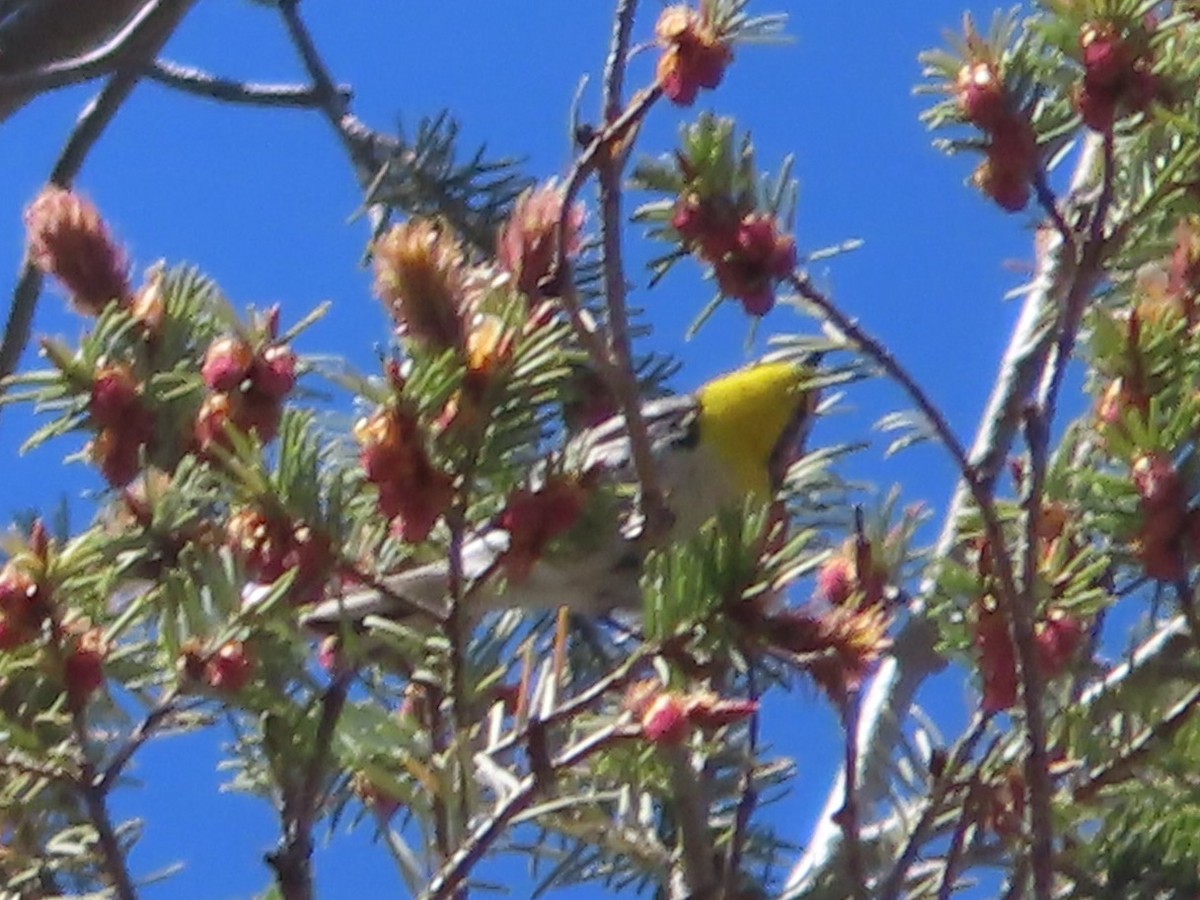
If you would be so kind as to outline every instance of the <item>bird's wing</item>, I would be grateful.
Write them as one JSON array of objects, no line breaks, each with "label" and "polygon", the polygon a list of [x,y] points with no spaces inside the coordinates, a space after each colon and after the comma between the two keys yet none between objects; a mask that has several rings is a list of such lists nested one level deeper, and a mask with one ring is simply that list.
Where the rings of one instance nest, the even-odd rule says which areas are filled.
[{"label": "bird's wing", "polygon": [[[615,473],[631,468],[632,451],[625,416],[618,414],[599,424],[580,433],[568,445],[565,454],[569,463],[572,457],[579,458],[583,470],[598,466]],[[698,434],[695,428],[697,404],[689,394],[655,399],[643,404],[641,412],[652,449],[658,453],[673,445],[693,440]]]},{"label": "bird's wing", "polygon": [[[360,622],[369,616],[399,619],[419,619],[423,613],[434,620],[443,613],[450,586],[450,568],[447,560],[440,560],[384,577],[380,588],[366,588],[321,602],[302,616],[301,624],[319,631],[335,631],[341,624]],[[470,583],[482,578],[490,572],[509,545],[509,534],[501,528],[492,528],[468,538],[463,544],[461,556],[464,582]],[[488,591],[487,585],[481,585],[479,591]]]},{"label": "bird's wing", "polygon": [[[472,586],[468,607],[471,618],[502,608],[549,610],[564,604],[581,613],[602,613],[618,608],[636,608],[641,602],[638,582],[641,558],[630,542],[638,530],[631,505],[611,543],[600,542],[588,552],[540,560],[523,580],[507,584],[502,591],[486,579],[510,544],[510,535],[495,525],[467,538],[462,549],[463,579]],[[330,632],[347,622],[360,622],[369,616],[411,619],[424,611],[434,620],[443,613],[449,590],[449,565],[445,559],[387,576],[380,587],[364,589],[320,603],[302,617],[303,624],[318,631]],[[573,437],[556,463],[583,473],[598,467],[613,482],[633,482],[630,443],[623,415],[614,417]],[[694,439],[696,403],[690,395],[649,401],[642,410],[652,448],[658,453],[677,443]],[[535,483],[545,473],[535,472]]]}]

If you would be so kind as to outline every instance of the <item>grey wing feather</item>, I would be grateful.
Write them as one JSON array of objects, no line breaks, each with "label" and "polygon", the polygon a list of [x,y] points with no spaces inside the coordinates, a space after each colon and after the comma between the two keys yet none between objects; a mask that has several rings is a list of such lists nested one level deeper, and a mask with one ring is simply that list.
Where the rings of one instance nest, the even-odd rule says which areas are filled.
[{"label": "grey wing feather", "polygon": [[[640,603],[639,584],[640,556],[629,544],[640,529],[632,508],[623,522],[610,551],[535,566],[527,578],[501,592],[486,581],[473,585],[469,608],[472,618],[505,607],[549,610],[566,603],[579,612],[602,612],[617,608],[637,607]],[[360,622],[369,616],[412,619],[423,611],[435,617],[441,614],[449,589],[449,564],[443,560],[386,577],[382,590],[365,589],[323,602],[302,617],[303,624],[318,631],[330,632],[347,622]],[[562,451],[563,466],[584,471],[600,466],[615,481],[633,481],[630,443],[623,416],[618,415],[575,436]],[[649,401],[641,410],[654,451],[693,437],[696,406],[694,398],[685,395]],[[470,584],[486,578],[509,545],[509,534],[495,526],[466,540],[462,550],[464,580]],[[546,466],[541,465],[530,478],[535,485],[543,479]]]},{"label": "grey wing feather", "polygon": [[[334,631],[342,624],[360,622],[369,616],[379,616],[387,618],[419,618],[422,612],[440,615],[449,592],[450,575],[448,561],[440,560],[386,577],[383,581],[384,591],[371,588],[360,590],[320,603],[302,617],[302,624],[319,631]],[[483,578],[492,568],[501,554],[509,547],[509,534],[496,527],[475,536],[465,542],[462,551],[463,578],[468,582]]]}]

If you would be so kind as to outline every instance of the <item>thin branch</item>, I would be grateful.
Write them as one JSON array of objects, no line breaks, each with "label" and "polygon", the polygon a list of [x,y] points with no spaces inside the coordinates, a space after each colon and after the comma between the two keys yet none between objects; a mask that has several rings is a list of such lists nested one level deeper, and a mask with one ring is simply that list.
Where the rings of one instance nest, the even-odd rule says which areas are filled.
[{"label": "thin branch", "polygon": [[[269,108],[293,108],[310,109],[318,106],[324,101],[317,88],[292,84],[269,84],[246,82],[216,76],[197,68],[160,59],[151,63],[145,71],[145,77],[149,80],[189,94],[222,102]],[[337,89],[338,94],[347,101],[352,97],[352,89],[342,84]]]},{"label": "thin branch", "polygon": [[621,108],[624,79],[632,30],[637,8],[637,0],[620,0],[616,11],[612,38],[603,81],[604,86],[602,102],[605,122],[611,121],[619,115]]},{"label": "thin branch", "polygon": [[880,367],[885,375],[900,386],[925,417],[938,439],[954,461],[981,516],[986,534],[993,548],[997,573],[1004,594],[1011,599],[1017,592],[1013,563],[1005,543],[1003,530],[990,493],[991,485],[983,480],[971,464],[966,452],[941,411],[915,379],[883,343],[871,335],[814,286],[806,274],[795,271],[787,280],[802,298],[818,310],[823,317],[834,325],[857,350]]},{"label": "thin branch", "polygon": [[[1039,232],[1036,273],[1003,357],[995,385],[980,420],[968,460],[979,485],[989,491],[1000,472],[1021,421],[1021,412],[1040,379],[1054,338],[1045,323],[1060,308],[1078,270],[1069,247],[1054,230]],[[899,728],[924,680],[944,667],[947,661],[937,652],[938,625],[923,614],[925,601],[919,595],[912,604],[909,617],[893,640],[892,653],[884,659],[864,694],[859,735],[861,774],[859,795],[868,806],[888,795],[890,756]],[[806,850],[787,878],[785,896],[797,897],[822,879],[840,851],[841,835],[832,817],[841,803],[842,776],[838,777],[830,790]],[[1099,167],[1095,164],[1101,143],[1095,135],[1089,135],[1084,142],[1064,204],[1071,209],[1094,190]],[[942,559],[953,552],[971,493],[969,482],[961,477],[953,492],[932,558]],[[922,595],[932,589],[932,579],[922,585]]]},{"label": "thin branch", "polygon": [[[127,35],[129,57],[124,66],[113,75],[95,98],[85,107],[52,170],[49,183],[68,189],[81,168],[88,154],[134,88],[147,61],[155,57],[180,20],[196,0],[151,0],[135,20],[139,27]],[[28,341],[42,283],[42,275],[26,252],[0,345],[0,384],[16,370]]]},{"label": "thin branch", "polygon": [[355,672],[352,668],[337,674],[321,697],[321,713],[309,758],[299,788],[284,786],[283,811],[285,833],[279,849],[267,855],[266,861],[274,869],[279,893],[287,900],[310,900],[314,896],[311,858],[313,851],[312,829],[323,804],[323,785],[332,751],[333,739]]},{"label": "thin branch", "polygon": [[1029,453],[1022,566],[1023,586],[1007,611],[1013,641],[1017,651],[1029,748],[1024,769],[1030,801],[1029,812],[1032,840],[1030,851],[1035,896],[1040,900],[1049,900],[1053,889],[1054,870],[1052,784],[1050,776],[1044,703],[1045,677],[1041,669],[1035,631],[1037,600],[1038,559],[1041,545],[1038,535],[1045,484],[1049,437],[1049,424],[1038,409],[1031,409],[1027,418],[1026,437]]},{"label": "thin branch", "polygon": [[[965,448],[954,433],[942,412],[923,389],[883,343],[868,333],[865,329],[843,312],[824,294],[818,290],[806,274],[797,271],[786,280],[802,298],[817,309],[823,317],[833,324],[861,353],[879,366],[885,375],[901,387],[924,416],[940,441],[952,458],[960,475],[970,485],[978,484],[979,479],[968,458]],[[986,498],[982,505],[987,505]]]},{"label": "thin branch", "polygon": [[557,255],[549,280],[554,280],[563,272],[566,265],[567,245],[566,240],[569,218],[566,214],[587,179],[610,152],[622,144],[631,133],[638,128],[655,103],[662,95],[662,88],[656,84],[640,91],[620,115],[608,122],[592,136],[591,140],[574,162],[564,182],[563,203],[564,215],[560,221],[556,241]]},{"label": "thin branch", "polygon": [[1049,184],[1046,171],[1041,167],[1035,177],[1034,184],[1036,196],[1040,205],[1054,227],[1069,258],[1077,255],[1075,251],[1076,235],[1066,220],[1055,195]]},{"label": "thin branch", "polygon": [[[730,837],[724,872],[723,888],[726,896],[735,896],[734,890],[740,872],[751,819],[758,802],[758,790],[755,784],[755,769],[759,754],[760,728],[760,712],[756,711],[751,716],[747,725],[748,734],[746,739],[747,759],[745,770],[742,775],[739,790],[741,795],[736,810],[733,833]],[[761,698],[755,677],[755,671],[752,667],[747,675],[749,682],[747,697],[756,702]]]},{"label": "thin branch", "polygon": [[1103,242],[1105,237],[1105,228],[1113,198],[1116,168],[1115,157],[1115,136],[1110,128],[1103,136],[1102,145],[1102,176],[1099,196],[1094,208],[1089,228],[1089,236],[1092,243],[1099,244]]},{"label": "thin branch", "polygon": [[[313,84],[315,107],[320,110],[339,138],[351,162],[361,189],[367,192],[378,174],[378,165],[373,149],[378,136],[353,116],[349,108],[349,98],[341,92],[324,62],[300,13],[298,0],[280,0],[278,6],[290,38]],[[373,229],[378,230],[385,218],[386,212],[380,204],[371,204],[368,209]]]},{"label": "thin branch", "polygon": [[645,659],[658,652],[658,648],[643,644],[638,646],[619,666],[572,699],[564,702],[549,713],[536,719],[531,719],[525,726],[487,748],[487,753],[494,757],[527,742],[531,728],[546,729],[571,719],[600,700],[607,694],[624,686]]},{"label": "thin branch", "polygon": [[967,835],[973,824],[972,814],[975,810],[977,794],[980,784],[977,774],[969,784],[960,815],[957,819],[945,856],[942,878],[937,894],[938,900],[948,900],[952,895],[966,842]]},{"label": "thin branch", "polygon": [[858,748],[856,737],[858,728],[859,698],[856,691],[842,698],[841,715],[845,737],[843,766],[847,776],[844,780],[844,795],[843,804],[837,818],[844,835],[849,886],[855,900],[867,900],[866,872],[860,838],[860,812],[857,794]]},{"label": "thin branch", "polygon": [[[126,863],[125,856],[108,811],[106,794],[94,784],[86,784],[80,787],[92,825],[96,828],[97,838],[103,857],[104,868],[111,881],[115,896],[121,900],[136,900],[137,893]],[[94,770],[90,762],[84,762],[84,779],[94,779]]]},{"label": "thin branch", "polygon": [[[109,879],[114,895],[120,900],[136,900],[136,892],[126,859],[108,809],[106,790],[102,788],[96,767],[91,758],[91,743],[87,718],[87,697],[72,690],[69,685],[64,685],[66,705],[70,715],[72,733],[80,758],[80,769],[77,789],[86,808],[91,825],[95,828],[102,866]],[[47,644],[55,668],[60,674],[66,671],[66,655],[61,640],[56,637]],[[59,637],[64,633],[58,611],[52,610],[50,616],[51,633]]]},{"label": "thin branch", "polygon": [[421,896],[422,900],[444,900],[455,893],[474,867],[512,820],[530,806],[553,774],[579,764],[594,754],[609,748],[618,742],[639,736],[640,731],[612,726],[581,740],[552,760],[549,771],[532,773],[524,778],[517,787],[492,815],[481,821],[432,880]]},{"label": "thin branch", "polygon": [[109,791],[137,751],[177,712],[180,704],[177,688],[172,686],[164,695],[138,726],[130,737],[114,756],[99,779],[98,787],[104,791]]},{"label": "thin branch", "polygon": [[1142,677],[1155,678],[1155,667],[1160,666],[1190,649],[1191,639],[1186,618],[1182,614],[1172,617],[1160,626],[1128,655],[1128,659],[1112,668],[1101,678],[1086,687],[1080,694],[1079,705],[1088,708],[1096,708],[1124,686]]},{"label": "thin branch", "polygon": [[715,866],[716,852],[711,828],[709,811],[711,806],[705,773],[696,771],[686,746],[659,748],[668,769],[669,788],[677,819],[679,848],[673,868],[671,897],[680,896],[687,898],[712,896],[717,884]]},{"label": "thin branch", "polygon": [[942,771],[937,774],[920,816],[910,832],[905,845],[879,889],[878,900],[896,900],[900,895],[910,870],[931,833],[944,801],[958,785],[959,773],[972,757],[975,749],[992,718],[991,714],[977,714],[963,739],[956,746]]},{"label": "thin branch", "polygon": [[1070,362],[1084,314],[1102,273],[1103,260],[1109,251],[1109,243],[1089,238],[1082,249],[1079,269],[1065,300],[1057,337],[1044,370],[1037,401],[1047,422],[1052,421],[1057,408],[1057,398]]},{"label": "thin branch", "polygon": [[[602,253],[608,329],[608,348],[613,364],[605,370],[606,380],[623,411],[641,491],[640,509],[645,525],[644,539],[653,546],[669,529],[670,521],[658,483],[656,470],[647,432],[640,414],[641,403],[634,368],[626,298],[627,283],[622,256],[623,219],[621,180],[629,142],[615,139],[600,145],[595,164],[599,183]],[[619,120],[622,106],[621,90],[637,2],[622,0],[617,9],[611,45],[604,77],[603,115],[606,124]],[[565,225],[571,214],[570,190],[568,186],[559,227],[559,253],[564,252]]]},{"label": "thin branch", "polygon": [[1117,759],[1092,771],[1085,782],[1076,787],[1073,793],[1074,802],[1081,803],[1090,802],[1105,787],[1125,781],[1137,775],[1144,761],[1161,745],[1172,738],[1187,722],[1200,704],[1200,688],[1193,688],[1171,708],[1162,719],[1143,731]]}]

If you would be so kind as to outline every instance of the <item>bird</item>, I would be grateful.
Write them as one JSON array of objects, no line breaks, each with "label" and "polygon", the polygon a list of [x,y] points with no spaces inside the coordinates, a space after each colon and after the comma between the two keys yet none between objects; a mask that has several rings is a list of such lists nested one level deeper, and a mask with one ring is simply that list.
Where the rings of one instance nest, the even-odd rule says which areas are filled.
[{"label": "bird", "polygon": [[[640,407],[654,458],[658,483],[669,513],[669,539],[687,538],[723,510],[740,508],[748,495],[768,502],[781,486],[789,465],[800,455],[816,411],[813,361],[767,360],[718,377],[691,393],[647,400]],[[461,545],[461,578],[472,588],[466,601],[468,618],[475,621],[489,612],[510,609],[549,611],[565,605],[575,614],[596,615],[641,608],[640,575],[648,550],[632,489],[608,492],[610,503],[596,514],[585,514],[564,543],[539,558],[524,577],[504,584],[494,578],[500,559],[511,545],[511,534],[495,521],[467,535]],[[360,627],[371,617],[412,620],[415,610],[437,611],[447,609],[451,568],[446,558],[383,577],[378,586],[319,601],[301,616],[301,624],[318,633],[332,634],[345,627]],[[550,464],[598,472],[615,487],[633,488],[638,482],[626,420],[620,413],[571,437]]]},{"label": "bird", "polygon": [[[97,49],[114,36],[141,11],[148,0],[0,0],[0,77],[30,74],[50,65],[69,61]],[[39,91],[17,88],[0,91],[0,124],[33,98]]]}]

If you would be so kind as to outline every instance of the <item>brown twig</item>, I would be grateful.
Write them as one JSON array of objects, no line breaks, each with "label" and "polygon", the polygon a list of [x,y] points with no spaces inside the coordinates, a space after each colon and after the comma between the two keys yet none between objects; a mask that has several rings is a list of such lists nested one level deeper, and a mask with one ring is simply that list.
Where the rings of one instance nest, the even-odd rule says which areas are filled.
[{"label": "brown twig", "polygon": [[[290,38],[313,84],[314,105],[324,116],[337,135],[350,159],[361,189],[368,190],[378,173],[379,164],[373,149],[377,136],[353,116],[349,107],[349,96],[342,92],[332,78],[300,13],[298,0],[281,0],[278,6]],[[373,227],[377,229],[384,220],[385,213],[380,205],[372,204],[369,209]]]},{"label": "brown twig", "polygon": [[1029,464],[1026,476],[1025,523],[1023,539],[1022,590],[1014,596],[1007,612],[1013,641],[1016,647],[1029,747],[1025,768],[1030,803],[1029,810],[1032,838],[1030,853],[1035,895],[1040,900],[1049,900],[1052,894],[1054,871],[1052,784],[1050,775],[1044,702],[1045,678],[1041,669],[1035,631],[1035,621],[1038,598],[1038,562],[1041,546],[1038,534],[1045,484],[1050,424],[1043,419],[1038,409],[1029,409],[1026,425],[1026,439],[1029,451]]},{"label": "brown twig", "polygon": [[[952,553],[957,543],[965,511],[976,487],[990,492],[1001,471],[1020,424],[1022,412],[1042,377],[1055,335],[1044,324],[1063,304],[1078,270],[1074,257],[1055,230],[1043,229],[1039,234],[1051,237],[1037,242],[1037,269],[1001,362],[999,373],[981,418],[968,457],[975,476],[974,483],[961,477],[955,485],[932,558],[937,560]],[[937,650],[938,624],[923,614],[924,598],[919,594],[911,606],[911,614],[894,638],[891,655],[884,660],[865,691],[860,726],[860,763],[865,769],[860,783],[871,804],[887,796],[889,781],[887,770],[896,731],[925,679],[945,666],[946,660]],[[806,850],[787,878],[785,896],[795,896],[826,876],[840,851],[840,832],[829,818],[840,802],[841,775],[832,787]],[[1100,139],[1091,134],[1085,138],[1064,204],[1069,208],[1094,192]],[[926,593],[933,582],[928,578],[921,594]]]},{"label": "brown twig", "polygon": [[1132,741],[1128,749],[1113,761],[1092,771],[1085,782],[1076,787],[1073,792],[1073,800],[1078,803],[1090,802],[1105,787],[1125,781],[1137,775],[1141,764],[1158,746],[1172,738],[1187,722],[1200,704],[1200,688],[1193,688],[1171,708],[1164,717]]},{"label": "brown twig", "polygon": [[1071,257],[1075,255],[1076,236],[1075,232],[1068,223],[1049,184],[1045,169],[1039,169],[1034,180],[1035,193],[1039,203],[1057,232],[1064,248]]},{"label": "brown twig", "polygon": [[[746,768],[742,775],[739,790],[741,795],[736,810],[733,832],[730,838],[725,864],[723,889],[725,896],[735,896],[734,889],[738,881],[751,819],[758,802],[758,790],[755,784],[755,769],[758,758],[760,731],[760,713],[756,710],[748,720],[746,741],[747,753]],[[750,668],[748,675],[749,684],[747,692],[748,699],[758,702],[760,696],[754,669]]]},{"label": "brown twig", "polygon": [[511,821],[531,805],[550,777],[560,771],[574,766],[621,741],[636,737],[638,731],[613,726],[601,730],[569,747],[551,761],[550,770],[528,774],[493,814],[478,824],[458,849],[446,862],[421,895],[422,900],[443,900],[454,895],[471,871]]},{"label": "brown twig", "polygon": [[1089,227],[1089,236],[1092,244],[1102,244],[1105,238],[1105,228],[1113,197],[1116,168],[1115,161],[1115,137],[1111,128],[1103,136],[1101,164],[1103,168],[1099,195],[1093,209],[1092,217]]},{"label": "brown twig", "polygon": [[646,658],[657,652],[657,648],[644,644],[638,646],[619,666],[573,698],[564,702],[546,715],[530,720],[525,726],[486,749],[490,756],[498,756],[528,741],[530,728],[547,729],[559,723],[569,720],[598,702],[609,693],[624,686]]},{"label": "brown twig", "polygon": [[991,720],[991,714],[978,714],[975,718],[964,737],[955,748],[943,769],[935,778],[921,814],[910,832],[904,848],[896,859],[888,876],[882,883],[878,892],[878,900],[895,900],[901,895],[909,872],[930,834],[945,800],[959,784],[959,773],[963,767],[973,756],[975,748]]},{"label": "brown twig", "polygon": [[715,866],[716,853],[710,821],[709,785],[704,771],[696,771],[687,746],[660,747],[662,760],[667,764],[670,796],[674,805],[678,829],[679,851],[675,858],[670,896],[687,898],[712,896],[717,886]]},{"label": "brown twig", "polygon": [[884,344],[870,334],[813,285],[806,273],[794,272],[787,281],[804,300],[816,308],[825,319],[833,324],[857,350],[880,367],[884,374],[902,388],[926,419],[939,441],[950,455],[975,502],[996,555],[995,562],[1002,589],[1010,597],[1016,596],[1016,582],[1012,559],[1006,548],[1003,530],[995,508],[989,485],[972,464],[963,445],[954,433],[944,415],[920,385]]},{"label": "brown twig", "polygon": [[[247,82],[216,76],[197,68],[159,59],[151,63],[145,71],[145,78],[168,87],[197,96],[223,102],[270,108],[314,108],[324,101],[321,92],[315,87],[290,84],[270,84]],[[345,85],[337,87],[337,93],[348,102],[352,95],[352,89]]]},{"label": "brown twig", "polygon": [[[120,32],[129,56],[96,97],[86,106],[52,170],[49,183],[68,188],[96,142],[134,88],[147,61],[153,58],[195,0],[151,0],[136,19],[137,28]],[[43,276],[26,253],[0,344],[0,383],[15,371],[28,342]]]},{"label": "brown twig", "polygon": [[945,856],[942,878],[937,894],[938,900],[948,900],[952,895],[968,832],[974,823],[973,816],[976,810],[976,799],[980,784],[979,778],[977,774],[970,779],[961,812],[957,819]]},{"label": "brown twig", "polygon": [[[599,184],[602,254],[607,316],[608,354],[613,364],[603,369],[602,374],[622,409],[641,490],[640,511],[645,522],[644,539],[653,546],[669,528],[670,522],[659,486],[650,441],[640,412],[641,400],[635,376],[626,298],[627,282],[622,257],[622,171],[627,154],[622,137],[601,144],[594,162]],[[632,26],[637,4],[634,0],[622,0],[617,9],[610,51],[606,64],[602,102],[604,122],[611,123],[621,118],[622,88]],[[560,266],[566,224],[571,214],[569,180],[559,230]]]},{"label": "brown twig", "polygon": [[298,787],[284,785],[283,809],[284,833],[279,849],[267,855],[266,860],[274,870],[279,891],[286,900],[310,900],[314,896],[312,865],[313,844],[312,830],[323,803],[323,784],[332,750],[333,738],[355,673],[352,668],[337,674],[326,689],[321,699],[321,715],[303,777]]},{"label": "brown twig", "polygon": [[[109,879],[115,896],[120,900],[136,900],[136,891],[127,865],[127,861],[108,810],[107,792],[102,786],[98,771],[91,757],[89,730],[87,721],[86,698],[65,685],[64,691],[74,739],[79,751],[80,767],[77,789],[87,810],[89,820],[95,829],[103,868]],[[51,613],[50,630],[55,637],[47,646],[58,672],[66,672],[66,656],[61,641],[64,630],[56,610]]]},{"label": "brown twig", "polygon": [[129,738],[111,760],[99,780],[99,788],[105,792],[113,786],[135,754],[156,731],[161,727],[178,711],[180,698],[176,687],[171,687],[164,694],[152,710],[151,709]]}]

